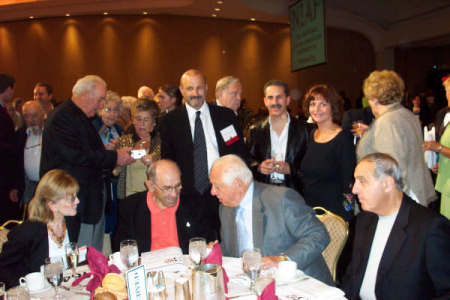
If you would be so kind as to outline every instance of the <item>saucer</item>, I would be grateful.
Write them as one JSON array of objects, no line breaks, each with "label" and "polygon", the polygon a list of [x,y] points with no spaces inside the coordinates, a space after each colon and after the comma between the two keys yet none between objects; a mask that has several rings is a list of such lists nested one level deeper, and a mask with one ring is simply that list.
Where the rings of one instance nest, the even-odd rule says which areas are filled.
[{"label": "saucer", "polygon": [[284,280],[279,279],[277,275],[274,276],[277,285],[285,285],[296,282],[300,280],[305,277],[304,273],[300,270],[296,270],[295,275],[288,279]]},{"label": "saucer", "polygon": [[51,284],[46,280],[45,279],[44,286],[43,288],[38,290],[34,290],[32,291],[27,288],[27,292],[28,291],[30,295],[34,295],[49,291],[49,290],[53,288]]}]

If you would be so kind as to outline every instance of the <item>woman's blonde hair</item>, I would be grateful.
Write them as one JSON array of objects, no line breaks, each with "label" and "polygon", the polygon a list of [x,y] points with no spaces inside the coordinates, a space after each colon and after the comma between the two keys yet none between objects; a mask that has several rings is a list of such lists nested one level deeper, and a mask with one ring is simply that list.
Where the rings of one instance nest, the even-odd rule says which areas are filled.
[{"label": "woman's blonde hair", "polygon": [[376,98],[381,105],[387,105],[403,101],[405,87],[404,82],[400,76],[396,72],[388,70],[383,70],[381,71],[375,71],[370,74],[365,80],[363,86],[363,91],[366,98],[370,100]]},{"label": "woman's blonde hair", "polygon": [[79,191],[79,186],[77,182],[73,177],[63,170],[55,169],[46,173],[41,179],[38,185],[34,196],[29,205],[28,214],[30,220],[39,221],[47,223],[55,217],[49,207],[49,202],[57,202],[68,197],[72,196]]},{"label": "woman's blonde hair", "polygon": [[442,83],[445,88],[446,89],[450,89],[450,75],[442,82],[444,83]]}]

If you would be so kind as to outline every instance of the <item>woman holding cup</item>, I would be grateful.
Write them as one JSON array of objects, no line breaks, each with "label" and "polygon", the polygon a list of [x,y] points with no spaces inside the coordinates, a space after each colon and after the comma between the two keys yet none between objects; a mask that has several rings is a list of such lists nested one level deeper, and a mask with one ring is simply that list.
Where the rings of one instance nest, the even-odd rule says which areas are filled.
[{"label": "woman holding cup", "polygon": [[29,220],[24,222],[11,230],[8,235],[8,241],[3,245],[3,249],[0,255],[0,281],[6,282],[7,288],[17,285],[20,277],[32,272],[39,272],[47,257],[65,257],[65,246],[71,242],[74,242],[73,238],[69,236],[64,218],[76,215],[79,201],[77,197],[79,186],[77,182],[73,177],[63,170],[56,169],[48,172],[42,177],[38,185],[34,196],[29,205],[28,212],[28,216]]}]

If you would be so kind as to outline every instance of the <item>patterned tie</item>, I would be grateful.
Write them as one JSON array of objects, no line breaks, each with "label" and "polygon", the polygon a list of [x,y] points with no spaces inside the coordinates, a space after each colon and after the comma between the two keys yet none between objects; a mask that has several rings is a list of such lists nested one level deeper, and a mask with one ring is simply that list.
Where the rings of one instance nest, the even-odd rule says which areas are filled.
[{"label": "patterned tie", "polygon": [[244,208],[240,206],[238,206],[236,212],[236,227],[237,231],[238,251],[238,255],[241,256],[244,251],[249,249],[249,247],[248,242],[249,238],[247,230],[245,226],[244,215]]},{"label": "patterned tie", "polygon": [[208,172],[207,155],[206,145],[204,132],[201,119],[200,118],[200,111],[197,111],[196,114],[194,134],[194,183],[196,190],[202,194],[208,188],[209,184]]}]

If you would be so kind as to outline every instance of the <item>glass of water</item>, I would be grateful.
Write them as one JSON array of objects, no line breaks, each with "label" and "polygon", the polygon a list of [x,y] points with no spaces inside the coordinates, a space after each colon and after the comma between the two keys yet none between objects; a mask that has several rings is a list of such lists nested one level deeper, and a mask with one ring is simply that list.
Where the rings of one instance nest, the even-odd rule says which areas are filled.
[{"label": "glass of water", "polygon": [[137,241],[135,240],[124,240],[120,242],[120,254],[123,264],[129,269],[130,269],[138,265],[139,256],[138,249]]},{"label": "glass of water", "polygon": [[247,250],[243,252],[242,258],[243,264],[243,269],[245,273],[250,277],[251,283],[250,289],[255,292],[255,281],[257,278],[259,274],[261,268],[261,264],[262,256],[260,250],[260,249],[255,248],[253,249]]},{"label": "glass of water", "polygon": [[71,242],[65,246],[65,250],[67,263],[68,267],[72,269],[72,276],[75,277],[77,276],[76,270],[78,263],[79,252],[78,248],[77,243],[73,242]]},{"label": "glass of water", "polygon": [[202,258],[205,258],[207,246],[206,245],[206,238],[196,237],[195,238],[191,238],[189,241],[189,256],[193,263],[197,266],[201,263]]},{"label": "glass of water", "polygon": [[58,288],[61,284],[63,279],[63,275],[64,265],[63,258],[58,256],[59,257],[50,257],[45,259],[44,272],[47,279],[53,286],[55,290],[55,299],[65,299],[58,293]]}]

